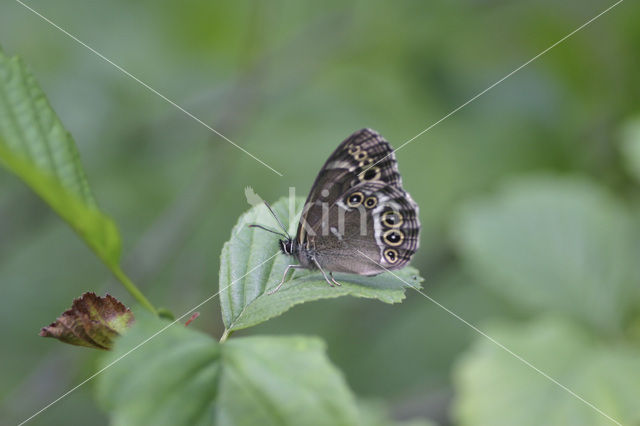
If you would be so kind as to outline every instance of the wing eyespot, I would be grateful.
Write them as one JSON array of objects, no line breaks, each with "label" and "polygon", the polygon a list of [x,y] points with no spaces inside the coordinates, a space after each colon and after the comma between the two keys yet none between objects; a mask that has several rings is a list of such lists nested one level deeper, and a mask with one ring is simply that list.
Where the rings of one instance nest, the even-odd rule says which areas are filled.
[{"label": "wing eyespot", "polygon": [[403,223],[403,217],[401,213],[397,211],[392,210],[388,210],[383,213],[381,217],[381,221],[386,227],[393,228],[400,228]]},{"label": "wing eyespot", "polygon": [[364,199],[364,195],[360,192],[359,191],[353,193],[347,198],[346,203],[348,206],[353,208],[357,207],[362,203]]},{"label": "wing eyespot", "polygon": [[365,171],[360,173],[358,178],[362,181],[372,181],[377,180],[380,178],[381,174],[380,168],[376,167],[372,167]]},{"label": "wing eyespot", "polygon": [[359,152],[361,151],[361,147],[358,145],[352,145],[354,144],[350,145],[348,149],[348,153],[353,156]]},{"label": "wing eyespot", "polygon": [[398,257],[398,252],[396,249],[388,248],[384,250],[383,254],[386,261],[390,264],[394,264],[398,261],[399,255]]},{"label": "wing eyespot", "polygon": [[404,235],[401,230],[395,229],[388,229],[383,235],[384,242],[390,246],[396,247],[402,244],[404,240]]},{"label": "wing eyespot", "polygon": [[360,151],[353,154],[355,161],[364,161],[368,156],[366,151]]},{"label": "wing eyespot", "polygon": [[358,166],[361,168],[365,167],[365,166],[373,163],[375,161],[371,158],[369,157],[359,162]]},{"label": "wing eyespot", "polygon": [[374,196],[369,196],[365,201],[364,203],[365,207],[370,209],[374,208],[377,204],[378,201],[376,197]]}]

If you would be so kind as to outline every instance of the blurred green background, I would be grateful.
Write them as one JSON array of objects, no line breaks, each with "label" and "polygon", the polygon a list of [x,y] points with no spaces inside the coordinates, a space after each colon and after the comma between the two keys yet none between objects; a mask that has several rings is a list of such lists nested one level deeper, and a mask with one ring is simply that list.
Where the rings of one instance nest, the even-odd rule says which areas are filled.
[{"label": "blurred green background", "polygon": [[[28,4],[285,175],[279,177],[15,2],[0,4],[0,43],[9,55],[19,54],[29,65],[57,113],[76,140],[89,181],[102,209],[116,220],[124,239],[124,268],[155,304],[181,313],[216,292],[220,250],[238,216],[248,208],[243,189],[250,185],[267,201],[286,196],[291,185],[304,196],[324,160],[348,134],[362,127],[374,127],[396,147],[613,3],[604,1],[537,2],[484,0],[382,2],[206,1],[32,1]],[[640,326],[638,184],[640,177],[640,4],[627,1],[397,153],[405,187],[421,207],[421,247],[412,264],[422,271],[426,293],[466,320],[478,326],[613,416],[639,422]],[[385,402],[397,420],[426,416],[439,424],[521,424],[519,414],[557,413],[546,425],[566,414],[581,424],[609,424],[607,419],[498,349],[465,324],[414,291],[397,306],[349,298],[309,303],[241,334],[315,334],[328,341],[329,354],[359,397]],[[0,340],[0,424],[20,422],[95,371],[97,354],[36,336],[84,291],[108,292],[131,304],[132,300],[72,231],[16,178],[0,170]],[[35,424],[99,424],[107,424],[107,415],[93,402],[93,386],[87,384],[31,422]],[[206,304],[194,325],[218,337],[222,331],[218,300]]]}]

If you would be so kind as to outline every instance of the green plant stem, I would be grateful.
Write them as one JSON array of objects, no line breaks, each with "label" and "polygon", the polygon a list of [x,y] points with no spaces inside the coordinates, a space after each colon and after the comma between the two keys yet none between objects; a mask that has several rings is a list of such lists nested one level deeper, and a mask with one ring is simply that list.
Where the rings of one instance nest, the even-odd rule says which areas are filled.
[{"label": "green plant stem", "polygon": [[233,332],[233,330],[230,330],[225,328],[225,330],[219,341],[219,343],[224,343],[227,339]]},{"label": "green plant stem", "polygon": [[158,315],[158,311],[144,295],[130,279],[126,275],[117,264],[114,266],[110,266],[110,268],[113,273],[123,285],[132,296],[144,307],[155,315]]}]

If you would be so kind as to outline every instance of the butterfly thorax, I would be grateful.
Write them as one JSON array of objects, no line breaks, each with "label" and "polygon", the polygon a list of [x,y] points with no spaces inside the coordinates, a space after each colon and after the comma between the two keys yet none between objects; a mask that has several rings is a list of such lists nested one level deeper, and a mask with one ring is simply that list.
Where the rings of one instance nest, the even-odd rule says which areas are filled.
[{"label": "butterfly thorax", "polygon": [[280,249],[283,254],[290,255],[297,259],[301,267],[307,269],[316,269],[316,265],[313,259],[317,254],[314,249],[306,247],[294,239],[288,239],[286,240],[280,240]]}]

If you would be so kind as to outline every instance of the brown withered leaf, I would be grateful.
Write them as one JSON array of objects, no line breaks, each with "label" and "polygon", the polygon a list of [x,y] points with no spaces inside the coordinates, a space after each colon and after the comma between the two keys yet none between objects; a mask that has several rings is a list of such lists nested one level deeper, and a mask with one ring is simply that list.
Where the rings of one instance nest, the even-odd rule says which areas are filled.
[{"label": "brown withered leaf", "polygon": [[107,350],[111,349],[114,339],[125,331],[134,321],[134,317],[131,311],[115,298],[107,294],[102,298],[92,292],[88,292],[73,301],[72,307],[66,311],[54,322],[40,331],[40,337],[52,337],[69,344]]}]

